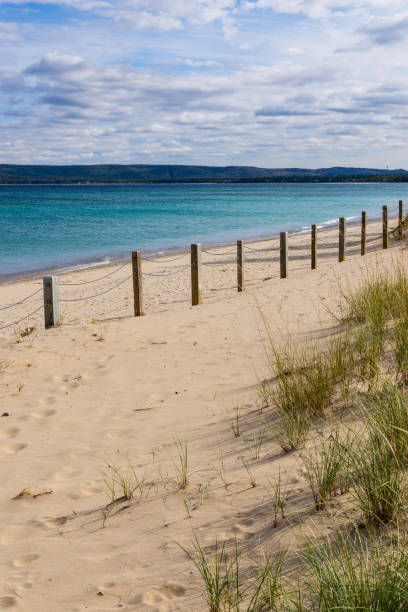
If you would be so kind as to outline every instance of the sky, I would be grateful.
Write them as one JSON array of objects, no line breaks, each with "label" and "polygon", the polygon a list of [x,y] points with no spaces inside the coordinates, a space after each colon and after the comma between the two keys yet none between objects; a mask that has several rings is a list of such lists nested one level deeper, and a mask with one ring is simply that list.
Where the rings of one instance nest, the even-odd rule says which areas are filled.
[{"label": "sky", "polygon": [[145,163],[150,164],[254,165],[264,167],[310,167],[345,166],[406,168],[408,109],[408,4],[406,0],[76,0],[27,2],[19,0],[0,0],[0,163],[43,164]]}]

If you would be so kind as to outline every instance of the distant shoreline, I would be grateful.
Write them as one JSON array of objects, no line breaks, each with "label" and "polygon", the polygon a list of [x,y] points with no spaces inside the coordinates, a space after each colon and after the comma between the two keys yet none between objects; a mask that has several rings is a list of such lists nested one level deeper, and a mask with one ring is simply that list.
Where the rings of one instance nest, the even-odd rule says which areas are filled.
[{"label": "distant shoreline", "polygon": [[249,184],[346,184],[358,184],[387,183],[403,184],[408,182],[408,176],[397,176],[391,175],[386,177],[376,175],[372,175],[361,178],[339,177],[331,179],[326,177],[322,178],[297,178],[239,179],[232,179],[224,180],[216,179],[212,180],[194,179],[167,179],[145,180],[103,181],[92,181],[88,180],[71,182],[67,181],[57,181],[53,182],[47,181],[26,181],[4,182],[0,181],[0,187],[5,186],[28,186],[32,187],[39,186],[68,186],[72,187],[79,186],[83,187],[90,186],[118,186],[141,185],[195,185],[208,185]]}]

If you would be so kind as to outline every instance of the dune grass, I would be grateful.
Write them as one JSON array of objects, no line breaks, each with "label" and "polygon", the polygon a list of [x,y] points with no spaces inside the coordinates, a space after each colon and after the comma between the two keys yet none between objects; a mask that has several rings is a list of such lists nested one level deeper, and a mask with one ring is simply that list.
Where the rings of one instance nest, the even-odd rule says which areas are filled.
[{"label": "dune grass", "polygon": [[352,445],[350,435],[340,441],[337,432],[326,439],[322,439],[311,449],[306,452],[300,454],[305,468],[305,477],[311,489],[315,505],[315,509],[318,511],[325,508],[326,504],[330,497],[343,494],[349,490],[351,485],[351,477],[347,468],[347,458],[346,453],[350,451]]},{"label": "dune grass", "polygon": [[365,541],[357,529],[338,536],[332,542],[327,538],[320,541],[316,539],[308,543],[305,550],[307,577],[303,582],[300,610],[319,612],[344,611],[363,611],[396,612],[408,609],[408,553],[397,543],[396,547],[386,548],[374,534]]}]

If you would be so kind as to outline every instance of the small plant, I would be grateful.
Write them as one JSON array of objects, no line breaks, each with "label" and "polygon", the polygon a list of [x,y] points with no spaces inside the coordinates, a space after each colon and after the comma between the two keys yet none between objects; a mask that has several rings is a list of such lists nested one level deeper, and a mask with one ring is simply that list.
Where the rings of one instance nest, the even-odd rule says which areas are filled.
[{"label": "small plant", "polygon": [[263,409],[268,407],[270,403],[273,396],[270,384],[267,379],[264,379],[259,382],[257,396],[258,404],[262,413]]},{"label": "small plant", "polygon": [[102,511],[102,529],[104,529],[105,528],[106,522],[110,514],[112,507],[112,506],[107,505]]},{"label": "small plant", "polygon": [[269,485],[271,493],[272,504],[273,514],[274,518],[273,523],[274,528],[276,528],[278,524],[279,513],[282,519],[286,518],[285,517],[284,511],[286,500],[286,491],[282,487],[280,470],[279,468],[278,476],[273,482],[269,481]]},{"label": "small plant", "polygon": [[249,466],[247,461],[246,461],[244,457],[241,457],[242,462],[246,471],[248,475],[249,481],[251,487],[254,488],[257,486],[257,482],[254,475]]},{"label": "small plant", "polygon": [[279,429],[276,434],[276,437],[283,451],[287,453],[303,448],[305,444],[311,425],[311,420],[307,412],[308,411],[290,410],[280,410],[280,420]]},{"label": "small plant", "polygon": [[235,407],[235,414],[233,419],[231,423],[231,428],[233,432],[235,438],[241,437],[240,436],[240,407],[239,405]]},{"label": "small plant", "polygon": [[191,551],[182,548],[194,564],[200,575],[204,583],[206,599],[208,604],[208,608],[210,612],[220,612],[223,610],[235,610],[239,609],[239,602],[241,598],[240,589],[240,560],[241,554],[235,540],[235,548],[234,552],[231,556],[226,553],[225,541],[220,549],[217,542],[215,545],[215,554],[211,557],[208,556],[200,544],[195,532],[193,531],[194,537],[193,550]]},{"label": "small plant", "polygon": [[258,564],[258,579],[255,591],[247,608],[247,612],[257,612],[263,610],[278,610],[283,608],[278,607],[284,594],[282,587],[282,568],[286,557],[286,553],[280,550],[272,561],[264,551],[263,553],[264,559],[263,563]]},{"label": "small plant", "polygon": [[256,460],[259,459],[262,446],[265,437],[266,429],[265,427],[261,427],[261,428],[253,432],[253,435],[251,439],[247,440],[250,449],[252,453],[252,458]]},{"label": "small plant", "polygon": [[183,498],[183,503],[186,510],[188,520],[189,519],[191,519],[191,515],[190,508],[188,502],[186,498]]},{"label": "small plant", "polygon": [[139,479],[133,467],[128,464],[126,467],[112,465],[108,465],[106,470],[103,473],[103,479],[112,502],[124,498],[122,499],[130,500],[134,495],[136,491],[138,491],[141,499],[143,497],[145,485],[145,476]]},{"label": "small plant", "polygon": [[224,459],[222,450],[220,448],[219,452],[218,461],[219,464],[218,473],[220,477],[224,484],[225,488],[229,488],[227,487],[230,486],[231,482],[229,482],[227,478],[226,473],[224,462]]},{"label": "small plant", "polygon": [[346,452],[350,451],[350,435],[347,440],[340,442],[336,433],[336,436],[330,436],[328,440],[321,440],[319,445],[307,454],[301,454],[301,458],[304,464],[306,471],[306,479],[311,489],[313,496],[316,510],[318,511],[324,508],[329,498],[347,492],[351,485],[351,478],[347,471]]},{"label": "small plant", "polygon": [[177,461],[174,461],[174,464],[176,472],[177,482],[180,488],[184,491],[187,487],[189,482],[189,464],[188,447],[188,443],[186,440],[182,441],[178,438],[175,438],[175,443],[177,451]]}]

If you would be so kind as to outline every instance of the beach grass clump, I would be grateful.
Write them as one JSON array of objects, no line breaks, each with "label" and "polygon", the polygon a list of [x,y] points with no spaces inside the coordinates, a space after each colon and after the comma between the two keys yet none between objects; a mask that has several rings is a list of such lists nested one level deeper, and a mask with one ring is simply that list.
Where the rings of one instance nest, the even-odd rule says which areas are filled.
[{"label": "beach grass clump", "polygon": [[392,445],[383,432],[377,429],[369,432],[367,439],[363,443],[360,436],[356,439],[356,443],[349,448],[347,453],[349,469],[353,479],[353,491],[366,524],[385,524],[399,517],[403,511],[408,499],[407,481],[405,472],[401,468]]},{"label": "beach grass clump", "polygon": [[264,425],[257,429],[252,432],[252,436],[248,439],[246,441],[250,450],[252,454],[252,459],[256,460],[259,459],[263,443],[265,438],[266,432],[266,426]]},{"label": "beach grass clump", "polygon": [[273,527],[276,528],[278,524],[279,514],[283,520],[285,517],[285,507],[287,496],[286,487],[282,486],[281,476],[279,468],[278,476],[273,481],[269,481],[269,489],[271,496],[273,515]]},{"label": "beach grass clump", "polygon": [[335,391],[336,384],[330,362],[324,352],[314,345],[308,345],[294,349],[290,349],[282,355],[275,353],[275,368],[276,384],[273,390],[273,398],[275,403],[280,410],[286,412],[306,411],[310,416],[321,416],[331,400]]},{"label": "beach grass clump", "polygon": [[404,317],[403,318],[397,319],[393,327],[391,338],[391,348],[396,367],[396,377],[399,383],[406,387],[408,384],[408,318]]},{"label": "beach grass clump", "polygon": [[131,500],[137,492],[140,498],[143,498],[145,489],[145,475],[141,478],[138,477],[134,468],[129,463],[125,467],[112,464],[109,464],[102,474],[103,480],[109,495],[111,502],[121,499]]},{"label": "beach grass clump", "polygon": [[306,610],[316,612],[329,612],[337,610],[391,612],[408,610],[408,554],[397,541],[395,547],[388,548],[382,544],[380,539],[372,536],[365,541],[357,529],[352,532],[336,536],[332,542],[329,538],[320,540],[316,538],[308,543],[305,550],[306,567],[308,576],[303,581],[300,605],[296,606],[297,610]]},{"label": "beach grass clump", "polygon": [[351,331],[356,357],[355,366],[356,372],[362,381],[372,381],[379,375],[381,366],[381,359],[384,353],[386,336],[384,332],[370,329],[366,326],[358,326]]},{"label": "beach grass clump", "polygon": [[278,442],[285,453],[289,453],[304,447],[311,427],[312,421],[307,411],[297,410],[279,410],[279,424],[275,434]]},{"label": "beach grass clump", "polygon": [[372,389],[365,395],[361,401],[361,407],[366,425],[373,435],[382,435],[386,441],[397,465],[401,469],[407,467],[408,463],[408,401],[403,391],[394,383],[386,379],[379,385]]},{"label": "beach grass clump", "polygon": [[340,441],[337,431],[335,434],[330,435],[328,439],[323,439],[311,449],[301,454],[301,458],[305,468],[305,476],[312,492],[316,510],[318,511],[324,509],[329,498],[343,494],[349,490],[351,485],[351,478],[348,468],[346,452],[349,452],[352,444],[350,434]]},{"label": "beach grass clump", "polygon": [[256,562],[256,567],[246,571],[242,570],[242,553],[235,538],[232,548],[228,552],[225,541],[220,547],[216,541],[214,554],[207,553],[203,548],[198,539],[197,534],[193,531],[194,539],[191,550],[181,547],[196,567],[204,585],[204,590],[209,612],[237,612],[241,611],[252,612],[259,612],[263,610],[277,610],[279,603],[284,597],[284,591],[282,587],[282,567],[286,557],[285,553],[280,551],[272,559],[263,551],[263,562]]},{"label": "beach grass clump", "polygon": [[373,329],[380,331],[384,329],[392,311],[391,307],[394,286],[391,277],[383,271],[377,271],[373,274],[367,276],[357,288],[352,290],[342,292],[342,296],[344,304],[344,320],[359,323],[366,323]]},{"label": "beach grass clump", "polygon": [[205,594],[209,612],[220,612],[224,610],[239,610],[239,603],[241,598],[240,567],[241,551],[239,550],[236,542],[232,555],[227,553],[225,541],[220,548],[217,541],[215,545],[215,551],[213,555],[207,554],[198,540],[197,534],[193,531],[194,539],[191,552],[183,547],[183,549],[195,566],[204,584]]},{"label": "beach grass clump", "polygon": [[280,551],[272,558],[263,551],[263,561],[258,563],[257,576],[255,581],[251,599],[245,609],[248,612],[259,612],[265,610],[283,610],[282,605],[285,600],[285,591],[282,585],[282,571],[284,562],[286,558],[286,552]]}]

